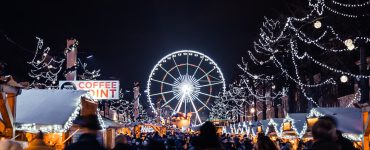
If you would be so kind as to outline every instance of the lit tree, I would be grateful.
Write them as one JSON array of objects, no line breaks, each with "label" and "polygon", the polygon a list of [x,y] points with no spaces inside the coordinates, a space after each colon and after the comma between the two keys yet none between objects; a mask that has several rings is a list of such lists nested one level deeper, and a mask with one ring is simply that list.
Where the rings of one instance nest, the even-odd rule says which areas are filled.
[{"label": "lit tree", "polygon": [[44,48],[44,43],[42,39],[38,37],[35,38],[38,40],[36,50],[33,59],[29,62],[26,63],[30,64],[32,68],[28,74],[30,77],[34,79],[34,80],[31,85],[32,86],[45,85],[49,86],[51,85],[55,85],[58,80],[59,73],[61,72],[63,63],[66,59],[57,59],[50,55],[49,54],[50,48],[48,47]]},{"label": "lit tree", "polygon": [[64,58],[59,58],[49,54],[50,50],[50,47],[44,47],[43,39],[36,37],[37,41],[38,40],[34,56],[31,61],[27,62],[32,68],[28,74],[33,80],[31,86],[32,87],[44,88],[45,87],[51,88],[55,88],[58,80],[61,76],[60,72],[61,73],[64,69],[64,72],[75,71],[77,70],[78,74],[78,80],[94,80],[100,76],[100,70],[95,70],[90,71],[87,67],[87,63],[83,63],[79,58],[78,63],[73,67],[67,69],[63,67],[66,59]]},{"label": "lit tree", "polygon": [[[244,71],[243,79],[244,86],[249,89],[249,93],[260,100],[266,99],[273,100],[274,95],[284,95],[285,91],[289,91],[291,96],[295,89],[307,101],[317,107],[323,98],[314,94],[315,89],[319,89],[323,91],[332,89],[339,77],[344,78],[351,77],[359,80],[364,79],[368,80],[369,76],[361,73],[356,73],[355,67],[348,66],[346,61],[354,62],[353,55],[356,55],[356,49],[360,49],[370,41],[368,37],[358,33],[360,23],[359,21],[368,19],[368,12],[370,1],[356,4],[346,4],[333,0],[316,0],[318,1],[309,0],[308,5],[309,11],[301,17],[289,17],[278,20],[274,20],[265,18],[261,28],[258,40],[254,42],[254,49],[248,52],[248,59],[243,59],[242,64],[238,66]],[[344,18],[351,23],[354,22],[356,26],[345,27],[347,24],[340,23],[340,18]],[[338,32],[335,27],[328,24],[333,24],[338,26]],[[258,92],[266,87],[271,89]],[[323,95],[331,92],[322,92]],[[289,103],[294,103],[291,98]],[[272,91],[267,94],[266,91]]]}]

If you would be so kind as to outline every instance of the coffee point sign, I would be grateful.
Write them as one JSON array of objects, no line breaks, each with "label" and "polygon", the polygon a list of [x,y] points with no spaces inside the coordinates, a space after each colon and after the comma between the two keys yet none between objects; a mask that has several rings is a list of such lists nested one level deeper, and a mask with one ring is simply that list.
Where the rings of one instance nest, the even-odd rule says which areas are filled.
[{"label": "coffee point sign", "polygon": [[59,88],[61,89],[80,90],[84,90],[89,91],[91,96],[95,99],[119,99],[119,81],[113,80],[108,80],[100,81],[96,80],[93,80],[89,81],[60,81],[59,84]]}]

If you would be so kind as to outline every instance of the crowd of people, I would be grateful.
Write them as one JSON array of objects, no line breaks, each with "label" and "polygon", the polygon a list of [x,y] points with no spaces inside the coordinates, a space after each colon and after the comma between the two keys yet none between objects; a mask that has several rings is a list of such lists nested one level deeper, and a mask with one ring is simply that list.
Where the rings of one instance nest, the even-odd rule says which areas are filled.
[{"label": "crowd of people", "polygon": [[[199,134],[189,134],[178,132],[177,133],[169,132],[165,135],[161,136],[156,132],[143,134],[138,138],[134,138],[131,136],[120,134],[115,139],[115,146],[112,150],[290,150],[294,148],[290,142],[284,142],[279,139],[273,140],[262,133],[258,133],[256,141],[254,142],[246,136],[225,134],[219,135],[216,132],[216,127],[210,122],[206,122],[201,126]],[[299,140],[297,146],[293,149],[304,150],[355,150],[353,143],[349,140],[343,137],[341,132],[337,128],[337,123],[333,118],[325,116],[318,119],[312,128],[313,140],[306,142]],[[84,133],[78,138],[77,142],[71,144],[65,147],[65,150],[106,150],[97,139],[97,132],[101,127],[94,123],[94,119],[81,126]],[[30,143],[30,145],[26,150],[50,150],[43,141],[42,133],[39,133],[36,140]],[[21,149],[20,146],[10,140],[0,140],[0,150],[17,150]]]}]

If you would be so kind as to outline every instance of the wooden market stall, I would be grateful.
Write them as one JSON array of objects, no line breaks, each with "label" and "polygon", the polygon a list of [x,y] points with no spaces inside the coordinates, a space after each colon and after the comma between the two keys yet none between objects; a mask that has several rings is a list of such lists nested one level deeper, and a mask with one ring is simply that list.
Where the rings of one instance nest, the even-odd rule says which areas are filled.
[{"label": "wooden market stall", "polygon": [[[337,122],[337,129],[341,131],[342,131],[343,138],[344,137],[353,141],[356,147],[359,147],[361,144],[363,134],[364,136],[363,129],[364,131],[363,118],[361,110],[362,109],[355,108],[351,108],[331,107],[322,107],[318,108],[314,108],[310,110],[310,112],[307,117],[310,118],[315,118],[323,116],[330,116],[334,118]],[[305,134],[308,135],[312,135],[310,134]]]},{"label": "wooden market stall", "polygon": [[[17,116],[15,122],[17,140],[28,142],[32,141],[36,137],[36,133],[40,131],[44,132],[44,140],[47,145],[56,149],[63,149],[66,142],[73,140],[70,137],[78,131],[78,127],[75,126],[71,128],[76,117],[80,115],[89,115],[93,113],[98,115],[96,108],[88,104],[93,104],[93,102],[88,102],[89,100],[85,97],[88,91],[70,90],[56,90],[34,89],[23,90],[17,101],[17,110],[16,112]],[[104,124],[103,122],[99,122],[100,126]]]}]

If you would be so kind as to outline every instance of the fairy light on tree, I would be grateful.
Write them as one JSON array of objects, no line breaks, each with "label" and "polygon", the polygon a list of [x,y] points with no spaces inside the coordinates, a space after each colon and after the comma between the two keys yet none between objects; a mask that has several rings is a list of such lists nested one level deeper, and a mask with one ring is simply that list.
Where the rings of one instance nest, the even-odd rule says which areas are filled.
[{"label": "fairy light on tree", "polygon": [[[79,58],[77,63],[72,66],[74,67],[67,68],[63,67],[66,59],[64,58],[60,58],[56,56],[49,54],[50,50],[50,47],[44,47],[44,42],[42,38],[36,37],[38,41],[34,55],[31,61],[27,62],[32,67],[28,74],[33,80],[31,86],[31,87],[44,88],[56,88],[56,85],[59,79],[63,78],[61,73],[64,69],[65,74],[76,71],[81,74],[78,74],[78,80],[94,80],[100,76],[100,69],[96,70],[96,69],[90,71],[87,67],[87,63],[83,63]],[[66,51],[68,51],[68,47]]]},{"label": "fairy light on tree", "polygon": [[[308,92],[310,89],[336,85],[336,81],[332,78],[333,74],[345,75],[340,78],[341,82],[350,80],[347,78],[368,79],[370,76],[365,74],[359,74],[353,73],[336,62],[332,63],[321,55],[330,55],[331,58],[345,59],[348,53],[354,52],[362,42],[366,44],[370,41],[370,38],[362,35],[355,35],[358,33],[348,34],[340,34],[343,30],[348,33],[352,30],[343,29],[339,33],[340,28],[336,28],[337,24],[330,26],[330,19],[323,24],[322,21],[332,15],[347,18],[354,20],[363,17],[368,17],[365,10],[368,10],[368,2],[357,4],[346,4],[335,1],[316,1],[308,0],[309,4],[308,6],[309,10],[307,14],[301,17],[289,17],[279,20],[265,19],[260,30],[259,38],[255,41],[253,50],[248,51],[248,58],[243,60],[239,66],[244,72],[243,79],[246,87],[254,88],[255,92],[251,91],[251,95],[255,96],[258,100],[266,96],[266,92],[259,93],[256,85],[265,83],[267,81],[274,84],[270,86],[273,92],[286,91],[287,86],[297,88],[303,97],[315,105],[319,107],[318,99],[314,99]],[[317,81],[308,80],[310,75],[306,72],[312,72],[315,70],[303,70],[308,65],[318,68],[320,72],[330,74],[326,77]],[[349,11],[343,7],[354,9],[362,9],[364,13],[360,11]]]}]

